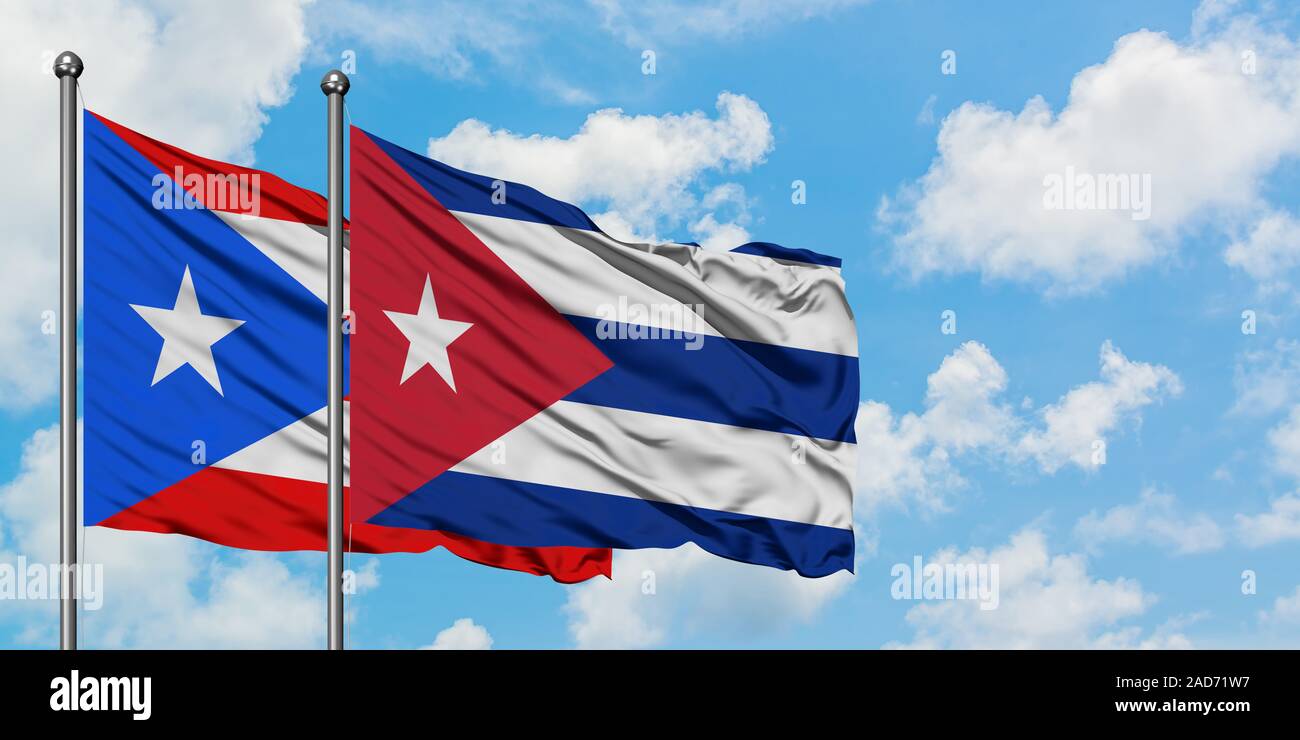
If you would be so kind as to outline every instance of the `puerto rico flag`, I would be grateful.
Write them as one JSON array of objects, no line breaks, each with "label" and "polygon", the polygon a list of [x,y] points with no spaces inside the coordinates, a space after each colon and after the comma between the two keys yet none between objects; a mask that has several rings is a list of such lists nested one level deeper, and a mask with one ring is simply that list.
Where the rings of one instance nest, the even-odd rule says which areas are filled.
[{"label": "puerto rico flag", "polygon": [[837,259],[760,242],[719,253],[688,244],[623,244],[601,232],[582,211],[526,186],[469,173],[423,157],[354,127],[351,131],[354,344],[353,391],[353,517],[369,524],[438,530],[520,546],[671,548],[690,541],[719,556],[821,577],[853,566],[852,485],[859,386],[856,333]]},{"label": "puerto rico flag", "polygon": [[[326,199],[267,173],[202,158],[144,136],[88,111],[84,118],[84,522],[88,526],[184,534],[231,547],[277,551],[326,549],[326,212]],[[583,547],[527,548],[489,544],[458,534],[355,523],[344,536],[356,552],[422,552],[440,545],[471,561],[575,581],[610,572],[610,551]]]}]

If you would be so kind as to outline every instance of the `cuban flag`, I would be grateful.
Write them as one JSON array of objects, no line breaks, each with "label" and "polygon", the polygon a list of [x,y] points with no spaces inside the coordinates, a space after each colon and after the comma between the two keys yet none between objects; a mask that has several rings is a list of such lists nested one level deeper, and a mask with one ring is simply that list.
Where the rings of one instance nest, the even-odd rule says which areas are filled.
[{"label": "cuban flag", "polygon": [[719,556],[819,577],[853,567],[852,489],[859,382],[856,333],[837,258],[755,242],[727,252],[707,251],[692,244],[625,244],[606,235],[580,210],[523,185],[465,172],[429,159],[354,127],[351,131],[354,343],[353,516],[369,524],[438,530],[521,546],[672,548],[690,541]]},{"label": "cuban flag", "polygon": [[[84,521],[87,526],[184,534],[231,547],[271,551],[326,549],[327,240],[325,199],[268,173],[206,159],[144,136],[88,111],[84,118]],[[464,535],[420,529],[392,529],[357,522],[345,532],[345,541],[354,552],[421,552],[440,546],[473,561],[574,582],[610,572],[609,551],[567,547],[539,549],[494,545]]]}]

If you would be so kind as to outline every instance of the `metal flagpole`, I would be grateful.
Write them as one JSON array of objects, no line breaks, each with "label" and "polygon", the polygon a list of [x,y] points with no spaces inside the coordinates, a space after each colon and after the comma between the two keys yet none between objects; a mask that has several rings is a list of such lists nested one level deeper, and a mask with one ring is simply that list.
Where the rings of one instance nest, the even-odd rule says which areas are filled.
[{"label": "metal flagpole", "polygon": [[350,86],[349,78],[339,70],[332,70],[323,77],[320,87],[328,100],[328,360],[328,589],[328,646],[330,650],[342,650],[344,646],[343,609],[343,455],[344,433],[343,422],[343,323],[344,319],[343,178],[344,98]]},{"label": "metal flagpole", "polygon": [[67,51],[55,58],[53,70],[60,83],[60,352],[60,527],[61,579],[60,646],[62,650],[75,650],[77,646],[77,537],[78,531],[77,334],[78,286],[77,160],[78,138],[77,105],[77,84],[84,67],[78,54]]}]

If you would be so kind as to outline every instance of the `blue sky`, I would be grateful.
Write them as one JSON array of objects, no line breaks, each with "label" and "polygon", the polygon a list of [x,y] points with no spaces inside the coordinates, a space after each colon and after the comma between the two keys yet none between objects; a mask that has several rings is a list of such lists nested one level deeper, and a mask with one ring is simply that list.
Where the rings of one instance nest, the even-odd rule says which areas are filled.
[{"label": "blue sky", "polygon": [[[497,647],[1300,646],[1300,498],[1300,405],[1296,294],[1288,281],[1300,260],[1297,220],[1300,46],[1295,14],[1265,4],[1208,2],[988,3],[822,0],[789,7],[741,3],[502,3],[487,16],[475,3],[292,3],[223,14],[122,3],[123,11],[5,10],[27,38],[8,51],[36,111],[54,110],[53,81],[37,75],[41,55],[55,47],[82,51],[87,105],[129,126],[209,156],[253,162],[309,189],[324,190],[322,72],[355,56],[348,106],[352,121],[394,142],[464,164],[495,162],[556,197],[574,197],[611,232],[718,243],[736,234],[840,256],[859,330],[864,415],[859,418],[858,575],[814,581],[710,558],[694,550],[619,554],[613,582],[574,587],[463,563],[445,552],[352,559],[367,586],[352,601],[351,647],[485,645]],[[323,555],[249,555],[175,537],[88,532],[87,558],[110,552],[106,609],[85,615],[87,645],[318,645],[324,625],[284,625],[283,613],[320,614]],[[56,422],[53,388],[34,377],[53,373],[51,338],[20,332],[0,342],[9,366],[0,382],[0,514],[0,555],[49,547],[38,518],[53,494],[39,431]],[[1038,199],[1043,176],[1067,165],[1094,172],[1149,173],[1152,217],[1143,223],[1124,213],[1048,213]],[[917,557],[999,563],[1002,577],[1000,607],[891,599],[891,567]],[[51,219],[53,187],[37,173],[15,196],[16,237],[3,249],[50,292],[4,284],[8,315],[36,316],[53,298],[47,250]],[[53,639],[53,607],[0,603],[0,645],[41,646]],[[3,139],[37,143],[8,155],[54,174],[45,117],[21,112]],[[634,152],[580,132],[597,110],[615,127],[678,165],[648,175]],[[599,163],[607,175],[547,169],[555,147]],[[729,119],[715,107],[724,92],[742,96],[761,121]],[[688,151],[673,126],[734,146],[732,153]],[[114,57],[106,42],[141,38],[138,65]],[[793,181],[806,183],[807,203],[791,203]],[[655,571],[657,593],[640,592],[644,571]],[[1244,310],[1257,313],[1256,333],[1242,333]],[[956,334],[941,331],[945,310],[956,312]],[[955,74],[943,74],[944,51],[955,52]],[[1255,572],[1255,593],[1243,593],[1244,570]],[[655,74],[643,74],[644,51],[654,52]],[[1104,465],[1091,456],[1095,440],[1105,442]]]}]

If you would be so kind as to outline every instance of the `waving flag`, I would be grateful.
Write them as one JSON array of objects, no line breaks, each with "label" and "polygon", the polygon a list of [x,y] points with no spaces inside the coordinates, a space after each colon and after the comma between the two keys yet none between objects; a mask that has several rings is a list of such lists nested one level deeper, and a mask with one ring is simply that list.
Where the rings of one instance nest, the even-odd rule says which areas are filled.
[{"label": "waving flag", "polygon": [[[260,550],[324,550],[326,545],[326,270],[326,200],[267,173],[200,158],[87,112],[85,118],[84,521],[89,526],[186,534],[228,546]],[[567,583],[609,573],[609,551],[581,548],[532,549],[488,544],[463,535],[420,529],[394,529],[359,523],[345,533],[357,552],[421,552],[441,545],[464,558],[499,567],[549,575]]]},{"label": "waving flag", "polygon": [[719,556],[821,576],[853,567],[852,488],[858,384],[856,333],[836,258],[755,242],[724,253],[681,244],[629,244],[609,238],[581,210],[520,185],[453,169],[353,127],[351,137],[354,259],[353,304],[358,323],[353,369],[354,519],[372,524],[441,530],[513,545],[664,549],[691,542]]}]

